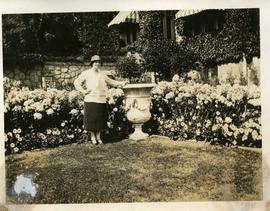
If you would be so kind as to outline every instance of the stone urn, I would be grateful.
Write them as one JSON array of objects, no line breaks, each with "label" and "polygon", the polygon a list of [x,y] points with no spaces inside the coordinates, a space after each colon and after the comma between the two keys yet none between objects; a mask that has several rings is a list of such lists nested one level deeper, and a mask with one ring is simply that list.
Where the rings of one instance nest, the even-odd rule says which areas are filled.
[{"label": "stone urn", "polygon": [[135,140],[144,139],[149,136],[148,134],[143,132],[142,129],[142,125],[146,122],[151,118],[150,107],[151,100],[150,97],[150,93],[151,89],[156,85],[153,83],[148,83],[146,84],[128,84],[123,87],[123,88],[125,95],[125,107],[127,119],[132,123],[135,129],[134,133],[132,133],[129,137],[130,139]]}]

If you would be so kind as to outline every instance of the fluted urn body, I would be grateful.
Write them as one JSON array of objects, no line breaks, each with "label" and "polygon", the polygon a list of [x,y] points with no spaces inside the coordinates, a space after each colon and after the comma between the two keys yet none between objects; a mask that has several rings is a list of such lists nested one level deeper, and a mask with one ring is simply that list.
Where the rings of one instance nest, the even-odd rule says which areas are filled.
[{"label": "fluted urn body", "polygon": [[149,83],[147,84],[130,84],[126,85],[123,89],[125,93],[125,103],[126,115],[128,120],[133,123],[135,130],[129,137],[131,139],[136,140],[143,139],[149,136],[148,135],[148,134],[143,132],[141,126],[151,118],[150,107],[151,100],[150,95],[151,89],[156,85],[153,83]]}]

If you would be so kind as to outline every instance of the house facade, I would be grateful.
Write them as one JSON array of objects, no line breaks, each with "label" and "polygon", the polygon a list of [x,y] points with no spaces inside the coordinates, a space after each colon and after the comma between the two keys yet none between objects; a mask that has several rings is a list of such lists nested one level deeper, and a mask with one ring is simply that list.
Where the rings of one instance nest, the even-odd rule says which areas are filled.
[{"label": "house facade", "polygon": [[[108,25],[109,27],[113,27],[117,28],[120,34],[120,44],[123,48],[124,47],[133,43],[138,39],[138,36],[140,32],[140,20],[141,22],[138,11],[120,11],[115,17]],[[164,38],[169,39],[175,40],[176,36],[175,27],[175,17],[176,11],[163,11],[162,21],[163,31]]]},{"label": "house facade", "polygon": [[[254,34],[259,34],[259,11],[255,9],[250,9],[248,21],[236,21],[237,18],[245,19],[247,9],[242,9],[243,14],[236,16],[238,10],[209,9],[206,10],[194,9],[192,10],[156,11],[159,15],[154,17],[160,18],[158,28],[161,28],[161,36],[166,40],[173,40],[181,46],[185,44],[184,50],[188,51],[192,50],[195,58],[203,63],[209,64],[200,72],[209,84],[221,84],[225,83],[236,84],[251,84],[260,85],[260,61],[258,37],[254,39]],[[89,62],[63,62],[49,61],[41,65],[25,68],[17,66],[8,67],[4,68],[4,76],[11,78],[9,79],[20,80],[26,86],[33,88],[44,88],[53,87],[62,88],[73,83],[74,80],[80,72],[89,67]],[[138,11],[127,11],[125,12],[119,12],[110,22],[107,26],[117,28],[120,33],[120,41],[122,47],[126,47],[137,41],[140,34],[143,22]],[[103,69],[110,74],[115,71],[115,64],[113,60],[103,65]],[[216,64],[210,65],[209,58],[213,60],[218,60]],[[182,62],[188,61],[189,58],[183,58],[177,65]],[[162,56],[156,59],[162,63],[166,63],[162,60]],[[247,39],[247,43],[240,43],[241,39]],[[193,70],[188,65],[186,71]],[[242,28],[236,28],[239,23]],[[162,49],[167,54],[166,47]],[[253,53],[255,45],[257,52]],[[195,63],[195,60],[189,63]],[[223,39],[221,42],[217,40]],[[248,31],[243,29],[248,28]]]},{"label": "house facade", "polygon": [[139,31],[139,15],[137,11],[122,11],[121,13],[120,11],[108,25],[110,27],[117,27],[118,30],[120,35],[120,46],[123,47],[124,47],[135,42],[137,39]]},{"label": "house facade", "polygon": [[[164,39],[170,39],[175,41],[180,44],[185,40],[191,40],[198,37],[205,37],[205,40],[211,36],[214,43],[224,31],[224,27],[228,28],[228,24],[235,28],[234,20],[229,20],[228,10],[222,9],[189,9],[191,10],[167,11],[163,11],[162,20],[162,27]],[[229,58],[225,61],[220,62],[207,68],[207,72],[205,69],[202,73],[209,83],[215,84],[219,83],[244,84],[253,84],[260,85],[260,59],[258,54],[247,60],[245,50],[241,53],[241,45],[237,50],[238,55],[237,59]],[[111,27],[118,27],[122,39],[124,40],[123,45],[124,46],[130,45],[136,41],[140,32],[140,21],[139,14],[136,10],[131,12],[119,12],[117,16],[108,24]],[[251,30],[259,31],[258,10],[253,10],[251,17]],[[212,46],[217,49],[227,47],[216,45]],[[234,33],[226,35],[227,37],[234,36]],[[211,42],[206,43],[207,46],[211,45]],[[223,53],[226,54],[226,48]]]}]

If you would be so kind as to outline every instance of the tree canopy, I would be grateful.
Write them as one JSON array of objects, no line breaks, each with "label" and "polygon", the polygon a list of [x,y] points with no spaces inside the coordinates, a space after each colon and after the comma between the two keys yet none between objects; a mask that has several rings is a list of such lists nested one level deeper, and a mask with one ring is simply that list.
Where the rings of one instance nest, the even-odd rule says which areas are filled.
[{"label": "tree canopy", "polygon": [[118,32],[112,29],[108,28],[107,24],[118,12],[93,12],[91,13],[61,13],[27,14],[11,14],[3,15],[3,42],[4,64],[13,63],[35,63],[42,62],[47,57],[81,57],[88,60],[93,54],[110,55],[114,53],[118,48]]}]

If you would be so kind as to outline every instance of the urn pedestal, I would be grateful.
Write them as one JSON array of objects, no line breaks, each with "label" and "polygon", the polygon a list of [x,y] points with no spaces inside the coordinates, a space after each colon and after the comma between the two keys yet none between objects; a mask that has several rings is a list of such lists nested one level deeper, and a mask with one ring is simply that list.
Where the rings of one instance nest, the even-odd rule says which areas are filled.
[{"label": "urn pedestal", "polygon": [[150,107],[151,100],[150,95],[150,93],[151,89],[156,85],[153,83],[150,83],[146,84],[129,84],[123,87],[123,89],[125,93],[126,98],[125,103],[126,115],[128,120],[132,123],[133,123],[135,130],[129,137],[131,139],[135,140],[144,139],[149,136],[148,134],[143,132],[142,129],[142,125],[146,122],[151,118]]}]

